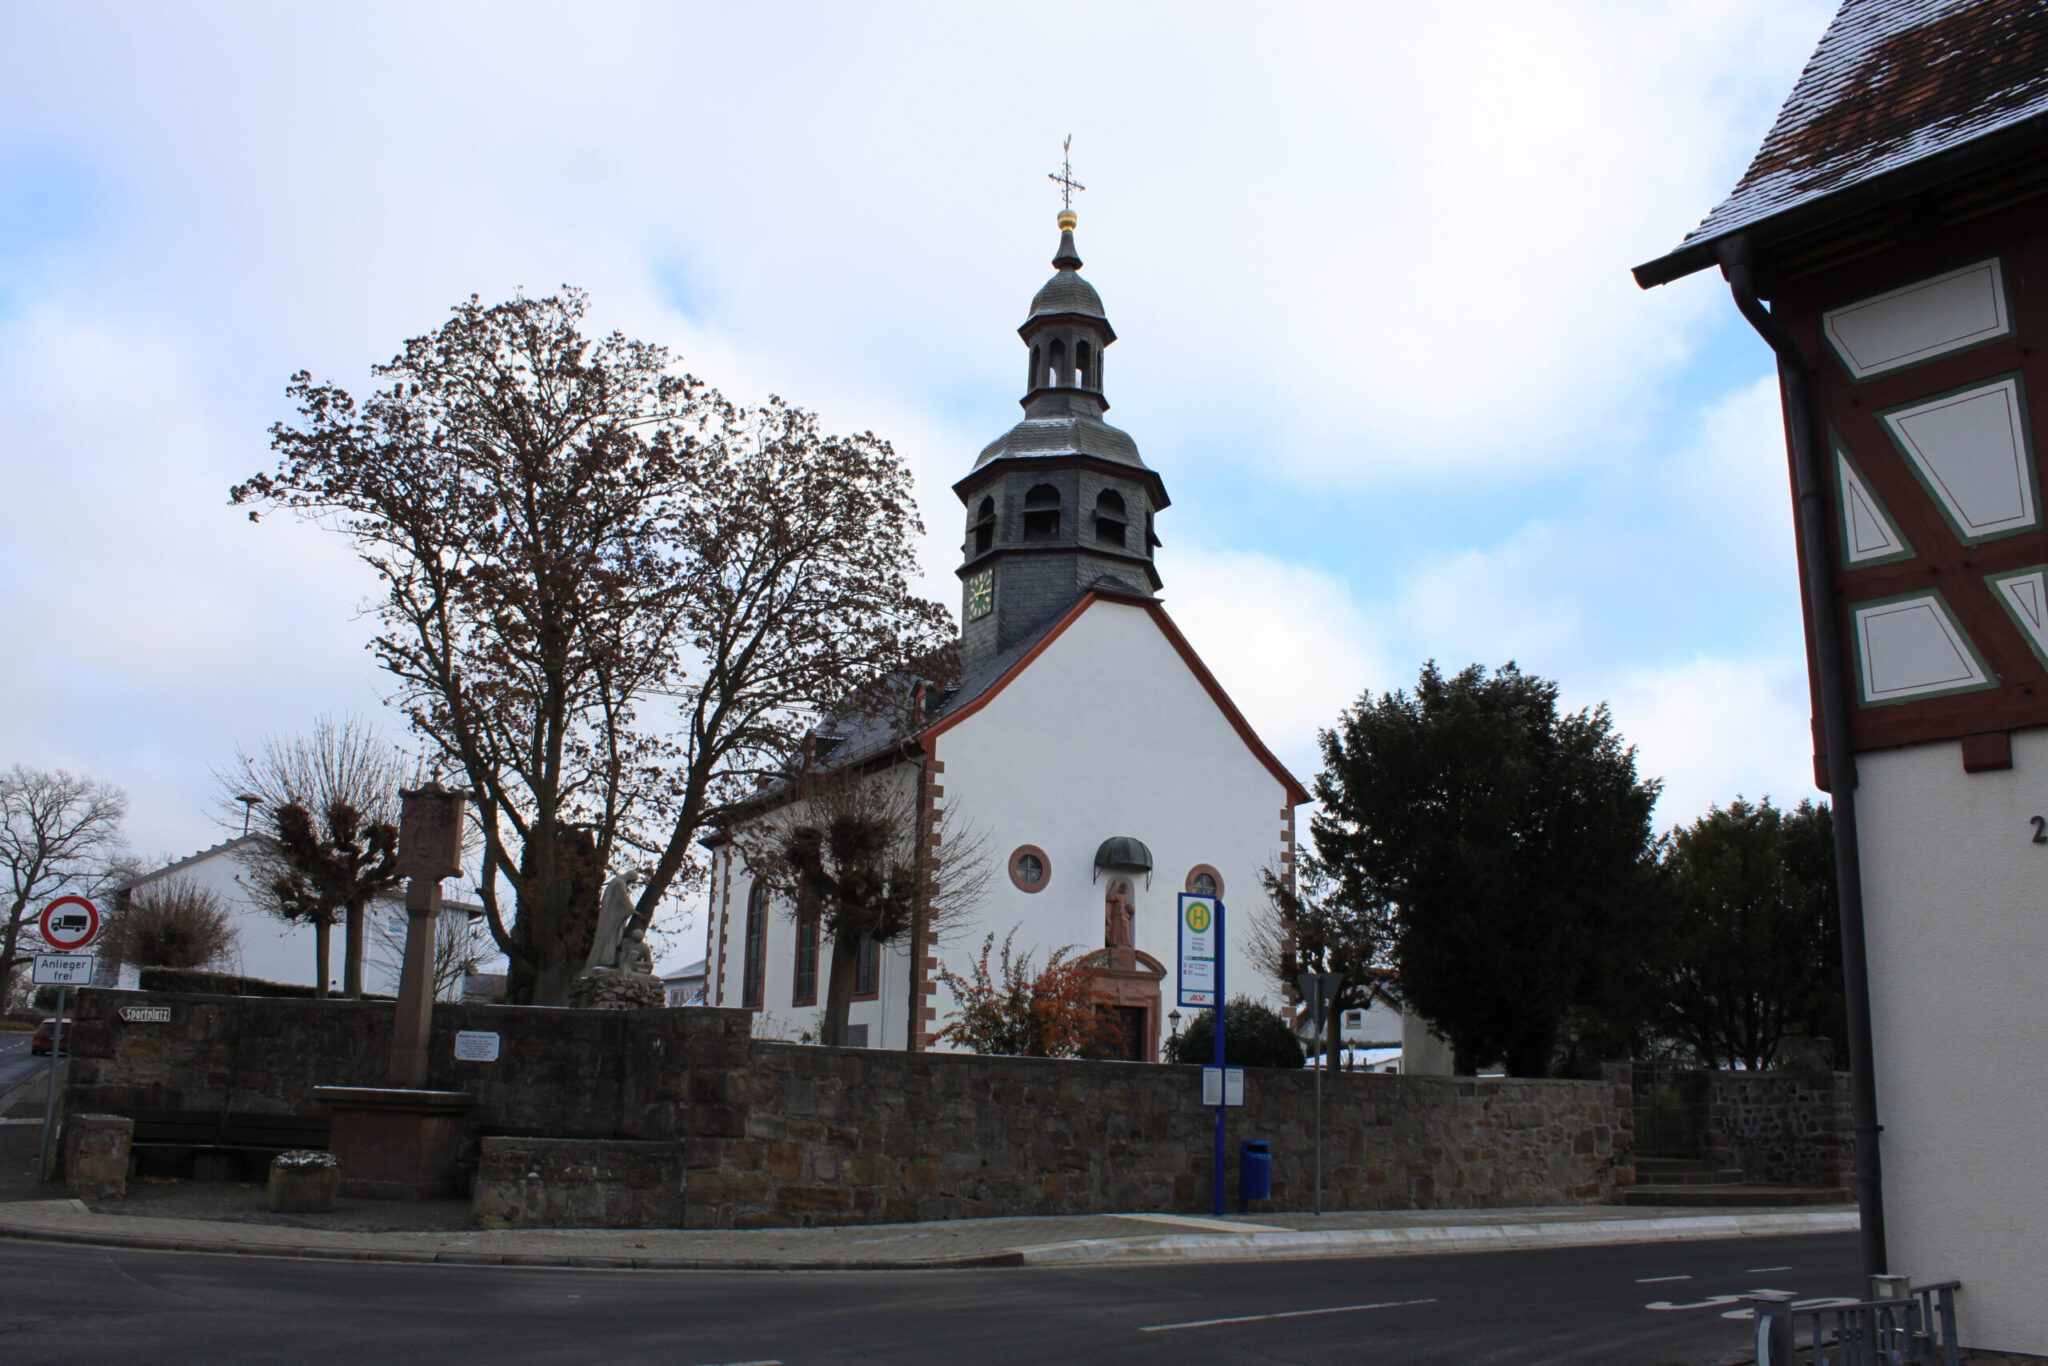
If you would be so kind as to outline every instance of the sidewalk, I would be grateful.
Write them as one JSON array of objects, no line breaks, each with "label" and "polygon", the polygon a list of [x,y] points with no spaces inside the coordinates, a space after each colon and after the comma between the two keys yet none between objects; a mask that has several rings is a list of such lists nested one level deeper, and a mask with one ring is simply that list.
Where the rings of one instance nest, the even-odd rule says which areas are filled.
[{"label": "sidewalk", "polygon": [[638,1269],[825,1270],[922,1269],[1363,1256],[1852,1231],[1858,1226],[1854,1207],[1736,1210],[1699,1214],[1645,1207],[1593,1206],[1516,1209],[1261,1214],[1239,1217],[1151,1214],[1033,1217],[777,1230],[478,1230],[467,1227],[466,1201],[392,1202],[341,1200],[332,1215],[271,1215],[260,1186],[193,1182],[132,1186],[129,1198],[88,1205],[32,1180],[30,1169],[37,1132],[27,1094],[16,1093],[0,1118],[0,1237],[142,1249],[409,1263]]}]

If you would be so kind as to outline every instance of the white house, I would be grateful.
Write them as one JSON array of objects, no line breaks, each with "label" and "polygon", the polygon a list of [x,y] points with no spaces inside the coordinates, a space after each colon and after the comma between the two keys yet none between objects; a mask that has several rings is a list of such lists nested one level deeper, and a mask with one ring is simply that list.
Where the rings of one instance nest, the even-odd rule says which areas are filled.
[{"label": "white house", "polygon": [[[248,872],[239,854],[269,837],[251,832],[223,842],[122,883],[110,894],[109,905],[150,885],[176,881],[214,893],[228,912],[235,942],[222,970],[275,983],[312,986],[316,980],[315,932],[311,925],[286,921],[264,909],[247,884]],[[394,895],[374,903],[367,918],[363,989],[372,994],[396,995],[405,914],[401,897]],[[468,902],[444,901],[441,935],[452,940],[466,935],[471,921],[482,909]],[[343,984],[343,929],[338,923],[330,929],[330,990],[338,992]]]},{"label": "white house", "polygon": [[[987,447],[954,489],[965,508],[959,684],[918,694],[908,723],[858,724],[816,737],[831,764],[869,767],[873,781],[913,784],[929,835],[980,840],[996,867],[977,917],[941,944],[908,935],[864,961],[851,1018],[857,1041],[886,1048],[931,1048],[953,1005],[935,975],[942,964],[963,975],[987,932],[1045,960],[1058,949],[1100,950],[1095,978],[1100,1006],[1116,1012],[1133,1058],[1156,1058],[1174,998],[1178,895],[1189,891],[1220,897],[1232,926],[1264,906],[1261,869],[1291,877],[1295,810],[1307,793],[1256,736],[1159,602],[1153,516],[1169,504],[1162,479],[1141,460],[1132,438],[1103,421],[1101,352],[1116,339],[1094,289],[1080,277],[1071,216],[1063,214],[1056,275],[1040,290],[1020,331],[1030,356],[1024,420]],[[707,960],[708,1000],[797,1023],[823,1004],[824,953],[748,869],[738,838],[714,836]],[[1271,998],[1275,987],[1247,963],[1242,934],[1225,933],[1226,991]]]},{"label": "white house", "polygon": [[[2038,0],[1844,0],[1749,168],[1725,200],[1672,251],[1635,269],[1645,288],[1716,267],[1777,364],[1790,457],[1815,720],[1816,779],[1833,797],[1847,967],[1864,1270],[1959,1281],[1963,1345],[2005,1361],[2048,1361],[2048,1179],[2042,1175],[2048,1092],[2041,1084],[2040,986],[2048,961],[2048,519],[2041,502],[2048,391],[2048,7]],[[1701,566],[1699,593],[1718,592],[1715,565]],[[1867,969],[1867,1013],[1858,1009],[1857,968]]]}]

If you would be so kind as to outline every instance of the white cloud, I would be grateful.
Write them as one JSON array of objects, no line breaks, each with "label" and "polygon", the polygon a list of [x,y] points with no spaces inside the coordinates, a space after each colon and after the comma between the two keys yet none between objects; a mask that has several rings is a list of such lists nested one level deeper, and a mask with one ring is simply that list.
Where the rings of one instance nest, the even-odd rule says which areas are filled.
[{"label": "white cloud", "polygon": [[[1770,395],[1739,395],[1680,438],[1659,437],[1664,382],[1725,303],[1710,280],[1641,295],[1625,267],[1665,249],[1725,191],[1823,26],[1832,0],[1697,0],[1661,6],[1045,5],[1034,6],[592,3],[577,8],[511,3],[478,6],[12,6],[0,15],[0,50],[31,54],[0,87],[0,201],[12,153],[41,157],[75,180],[77,205],[1,204],[0,438],[16,515],[0,532],[14,658],[0,689],[7,756],[89,770],[135,790],[137,844],[180,850],[205,840],[206,769],[267,730],[295,730],[320,711],[370,711],[383,688],[354,610],[371,588],[337,537],[279,520],[253,529],[223,504],[226,484],[263,467],[286,376],[302,366],[351,386],[460,297],[587,286],[599,325],[663,341],[736,397],[786,393],[838,426],[892,435],[918,475],[930,590],[952,602],[960,516],[948,486],[1013,418],[1021,352],[1011,331],[1049,265],[1056,138],[1075,132],[1085,255],[1126,343],[1107,358],[1114,415],[1169,474],[1192,536],[1164,557],[1170,609],[1277,752],[1307,777],[1315,732],[1365,688],[1403,685],[1423,657],[1521,661],[1572,685],[1683,661],[1781,658],[1789,561],[1775,441],[1757,443]],[[1543,510],[1479,531],[1445,515],[1391,580],[1372,578],[1356,543],[1259,556],[1242,513],[1204,490],[1245,467],[1307,499],[1343,485],[1544,494]]]},{"label": "white cloud", "polygon": [[1803,654],[1770,658],[1730,659],[1702,658],[1658,669],[1631,671],[1619,677],[1607,692],[1618,731],[1638,748],[1638,773],[1665,781],[1655,816],[1658,830],[1685,823],[1740,796],[1788,807],[1805,798],[1826,799],[1814,788],[1809,694]]},{"label": "white cloud", "polygon": [[1160,556],[1168,612],[1257,733],[1298,778],[1307,783],[1321,764],[1315,737],[1369,687],[1389,687],[1380,632],[1344,582],[1317,568],[1250,553],[1188,549]]}]

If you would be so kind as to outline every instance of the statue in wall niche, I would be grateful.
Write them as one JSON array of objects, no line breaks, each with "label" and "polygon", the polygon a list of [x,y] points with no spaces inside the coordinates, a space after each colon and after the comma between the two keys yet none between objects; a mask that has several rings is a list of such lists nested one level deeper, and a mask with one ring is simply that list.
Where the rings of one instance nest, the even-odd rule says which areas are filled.
[{"label": "statue in wall niche", "polygon": [[1126,880],[1118,879],[1112,882],[1106,897],[1105,910],[1105,946],[1111,948],[1134,948],[1135,904],[1131,884]]}]

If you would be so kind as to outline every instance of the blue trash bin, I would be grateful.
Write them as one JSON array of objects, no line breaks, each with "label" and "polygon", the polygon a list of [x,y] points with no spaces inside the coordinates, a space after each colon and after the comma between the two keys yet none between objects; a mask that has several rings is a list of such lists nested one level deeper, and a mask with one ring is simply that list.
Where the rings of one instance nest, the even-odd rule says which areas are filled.
[{"label": "blue trash bin", "polygon": [[1249,1202],[1255,1200],[1271,1200],[1272,1161],[1271,1146],[1268,1141],[1246,1140],[1240,1144],[1240,1213],[1245,1213]]}]

